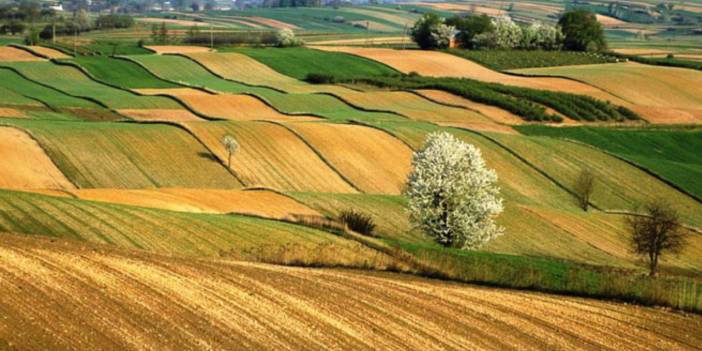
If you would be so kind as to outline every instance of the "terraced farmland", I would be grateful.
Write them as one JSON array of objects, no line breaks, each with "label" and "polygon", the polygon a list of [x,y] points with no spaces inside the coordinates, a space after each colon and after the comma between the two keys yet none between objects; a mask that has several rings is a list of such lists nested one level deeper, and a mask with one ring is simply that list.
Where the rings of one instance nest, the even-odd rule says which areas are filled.
[{"label": "terraced farmland", "polygon": [[698,130],[616,129],[592,128],[581,127],[557,129],[545,128],[533,126],[520,128],[523,133],[534,135],[540,135],[571,139],[586,143],[610,152],[634,163],[672,182],[677,186],[698,197],[702,197],[702,171],[700,167],[702,160],[698,152],[702,138]]},{"label": "terraced farmland", "polygon": [[25,129],[36,138],[65,176],[80,188],[144,188],[167,187],[222,188],[237,188],[241,185],[221,164],[214,160],[206,148],[185,131],[173,126],[161,125],[142,125],[118,123],[43,122],[15,121],[11,123]]},{"label": "terraced farmland", "polygon": [[[16,346],[39,345],[48,348],[114,346],[121,349],[162,348],[196,349],[206,347],[227,349],[246,348],[265,350],[287,348],[420,349],[461,349],[468,347],[497,350],[506,348],[537,349],[560,347],[597,350],[610,347],[637,348],[686,349],[702,342],[698,330],[702,325],[700,316],[687,316],[658,310],[576,298],[558,298],[536,293],[508,291],[432,281],[400,275],[292,268],[220,260],[214,261],[184,259],[63,242],[51,242],[4,235],[0,242],[1,286],[4,292],[0,300],[5,317],[0,323],[0,337]],[[85,328],[93,332],[79,338]],[[112,323],[105,323],[104,315],[109,315]],[[15,327],[22,332],[9,333]],[[348,304],[338,304],[341,298]]]},{"label": "terraced farmland", "polygon": [[628,63],[585,66],[545,68],[520,70],[516,71],[523,74],[563,76],[583,81],[609,92],[633,104],[631,108],[654,123],[700,123],[702,119],[702,72],[687,69],[646,65],[629,62]]},{"label": "terraced farmland", "polygon": [[358,188],[367,193],[397,194],[401,192],[410,170],[411,149],[401,142],[390,135],[378,130],[362,126],[320,123],[297,123],[288,125],[293,130],[320,153],[323,158]]},{"label": "terraced farmland", "polygon": [[2,63],[3,66],[12,68],[28,79],[47,85],[74,96],[90,98],[97,101],[113,109],[160,109],[165,108],[176,109],[181,107],[175,101],[161,97],[140,96],[93,81],[76,68],[65,65],[59,65],[47,62],[14,62],[10,63]]},{"label": "terraced farmland", "polygon": [[357,191],[318,156],[304,141],[282,126],[265,122],[187,122],[183,124],[221,160],[225,161],[228,157],[220,141],[227,134],[232,135],[240,145],[240,149],[232,160],[232,169],[244,185],[249,187],[260,186],[281,190],[348,193]]},{"label": "terraced farmland", "polygon": [[78,56],[72,60],[88,71],[91,75],[100,80],[127,89],[138,89],[147,88],[158,89],[175,88],[179,87],[178,85],[158,79],[152,75],[142,67],[128,60],[99,56]]}]

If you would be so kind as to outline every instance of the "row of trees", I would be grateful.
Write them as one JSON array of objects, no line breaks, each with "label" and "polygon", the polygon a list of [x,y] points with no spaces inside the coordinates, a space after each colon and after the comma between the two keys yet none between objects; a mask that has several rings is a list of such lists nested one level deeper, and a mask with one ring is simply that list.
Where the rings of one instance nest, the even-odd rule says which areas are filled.
[{"label": "row of trees", "polygon": [[447,48],[454,39],[459,46],[468,49],[492,49],[559,50],[563,48],[576,51],[599,51],[606,48],[603,29],[593,13],[581,10],[566,12],[555,26],[538,22],[525,26],[520,26],[507,16],[492,18],[486,15],[462,17],[454,17],[446,20],[433,13],[427,13],[420,17],[411,30],[411,36],[421,49],[436,49]]}]

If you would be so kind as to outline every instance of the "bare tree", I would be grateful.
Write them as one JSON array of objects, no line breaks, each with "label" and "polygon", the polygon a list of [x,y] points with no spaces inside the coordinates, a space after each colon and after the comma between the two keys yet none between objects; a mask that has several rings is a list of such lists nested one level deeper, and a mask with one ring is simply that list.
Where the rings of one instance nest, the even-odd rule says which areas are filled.
[{"label": "bare tree", "polygon": [[234,137],[230,135],[226,135],[222,138],[221,142],[225,148],[228,153],[228,160],[227,167],[231,169],[231,160],[232,156],[237,150],[239,146],[238,143]]},{"label": "bare tree", "polygon": [[574,184],[574,190],[578,198],[578,202],[580,206],[584,211],[588,211],[589,206],[591,197],[594,192],[595,186],[595,176],[590,170],[586,169],[581,171],[576,180]]},{"label": "bare tree", "polygon": [[665,253],[669,253],[676,254],[682,251],[686,242],[686,233],[680,224],[679,213],[668,203],[662,200],[656,200],[649,203],[644,206],[645,213],[633,216],[627,220],[631,233],[631,243],[633,252],[644,257],[648,260],[651,277],[656,277],[658,270],[658,265],[660,257]]}]

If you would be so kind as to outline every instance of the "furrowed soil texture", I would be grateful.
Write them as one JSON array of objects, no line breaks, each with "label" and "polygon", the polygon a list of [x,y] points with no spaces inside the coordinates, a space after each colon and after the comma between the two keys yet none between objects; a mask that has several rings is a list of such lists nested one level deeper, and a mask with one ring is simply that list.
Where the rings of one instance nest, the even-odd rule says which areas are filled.
[{"label": "furrowed soil texture", "polygon": [[222,138],[226,135],[232,135],[239,144],[239,150],[232,156],[231,168],[244,185],[250,187],[260,186],[289,191],[336,192],[345,193],[357,191],[318,156],[316,152],[300,138],[283,126],[267,122],[244,122],[222,121],[220,122],[187,122],[181,123],[187,128],[200,140],[209,147],[225,165],[228,161],[228,155],[221,143]]},{"label": "furrowed soil texture", "polygon": [[404,73],[416,72],[421,75],[435,77],[450,77],[467,78],[487,82],[537,89],[585,95],[622,105],[625,101],[599,88],[568,79],[558,78],[529,78],[510,75],[491,70],[474,62],[450,54],[433,51],[380,49],[370,48],[325,46],[316,48],[322,50],[342,52],[360,56],[378,61],[388,65]]},{"label": "furrowed soil texture", "polygon": [[9,127],[0,127],[0,157],[6,164],[0,168],[0,188],[29,189],[70,189],[74,187],[55,165],[36,141],[20,129]]},{"label": "furrowed soil texture", "polygon": [[437,102],[448,105],[459,106],[476,111],[498,123],[512,125],[520,125],[525,123],[524,119],[508,111],[502,109],[498,107],[475,102],[453,94],[441,90],[421,89],[415,91],[420,95]]},{"label": "furrowed soil texture", "polygon": [[184,212],[228,214],[232,213],[245,214],[278,219],[286,219],[293,220],[297,216],[321,216],[319,212],[315,211],[288,197],[272,191],[262,190],[189,189],[179,188],[172,189],[127,190],[109,189],[87,189],[73,190],[69,192],[81,199],[114,203]]},{"label": "furrowed soil texture", "polygon": [[412,150],[401,141],[382,131],[367,127],[352,125],[317,123],[296,123],[287,125],[314,147],[336,170],[365,193],[394,194],[400,194],[409,174]]},{"label": "furrowed soil texture", "polygon": [[475,348],[490,350],[519,349],[539,350],[556,348],[592,350],[613,349],[657,349],[676,350],[693,349],[702,342],[702,319],[695,315],[688,316],[660,310],[592,300],[453,284],[394,274],[322,269],[294,268],[221,260],[202,260],[178,258],[63,241],[32,240],[4,233],[0,238],[0,308],[4,317],[0,322],[0,339],[11,348],[61,349],[114,348],[123,350],[140,349],[237,349],[278,350],[284,349],[439,350]]},{"label": "furrowed soil texture", "polygon": [[294,116],[282,114],[255,97],[249,95],[239,94],[220,94],[218,95],[178,95],[178,98],[192,108],[202,114],[215,118],[244,121],[249,120],[292,121],[308,121],[319,120],[319,118],[311,116],[295,115]]},{"label": "furrowed soil texture", "polygon": [[702,72],[694,70],[681,68],[646,65],[632,62],[627,63],[543,68],[519,70],[517,72],[524,74],[551,75],[564,76],[583,81],[612,93],[633,104],[631,108],[653,123],[702,123]]},{"label": "furrowed soil texture", "polygon": [[173,126],[151,124],[144,125],[117,123],[83,122],[35,122],[18,120],[13,123],[29,131],[47,151],[51,158],[69,179],[82,188],[143,188],[166,187],[221,188],[239,188],[240,184],[197,140],[185,131]]}]

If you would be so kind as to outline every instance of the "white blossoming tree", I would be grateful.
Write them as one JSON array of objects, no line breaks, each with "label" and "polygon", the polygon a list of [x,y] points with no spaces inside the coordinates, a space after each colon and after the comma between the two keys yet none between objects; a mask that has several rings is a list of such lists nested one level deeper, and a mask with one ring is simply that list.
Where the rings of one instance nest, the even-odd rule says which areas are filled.
[{"label": "white blossoming tree", "polygon": [[431,33],[432,38],[435,43],[437,48],[448,48],[455,29],[455,27],[443,24],[439,24],[436,29],[436,31]]},{"label": "white blossoming tree", "polygon": [[497,176],[494,170],[486,168],[485,162],[479,149],[472,145],[462,142],[447,132],[437,132],[429,135],[422,149],[415,152],[412,162],[413,170],[409,175],[406,193],[409,199],[409,209],[411,221],[439,243],[447,247],[457,247],[469,250],[478,249],[489,241],[502,234],[503,229],[494,222],[495,217],[502,212],[503,208],[497,185]]},{"label": "white blossoming tree", "polygon": [[276,34],[276,42],[277,46],[282,47],[287,47],[300,46],[304,44],[303,40],[297,38],[292,30],[287,28],[279,30]]},{"label": "white blossoming tree", "polygon": [[231,169],[231,163],[232,155],[237,151],[239,147],[238,143],[234,137],[230,135],[226,135],[222,138],[221,142],[228,154],[228,158],[227,167]]}]

